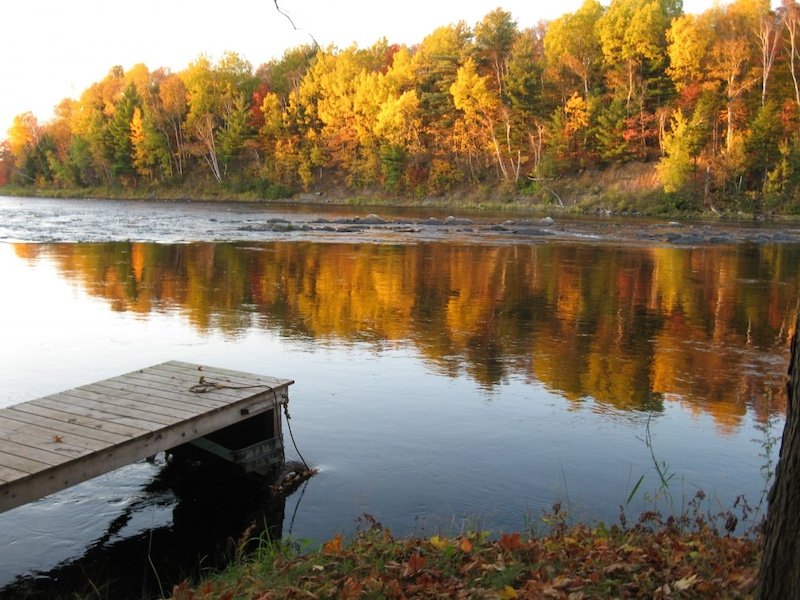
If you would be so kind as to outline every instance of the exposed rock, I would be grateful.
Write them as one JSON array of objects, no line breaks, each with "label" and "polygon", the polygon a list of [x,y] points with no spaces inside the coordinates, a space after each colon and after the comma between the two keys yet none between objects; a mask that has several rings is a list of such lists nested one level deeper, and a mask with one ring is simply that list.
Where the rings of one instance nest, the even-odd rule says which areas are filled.
[{"label": "exposed rock", "polygon": [[542,225],[546,226],[550,226],[554,224],[554,219],[551,218],[553,217],[547,216],[539,220],[539,224]]},{"label": "exposed rock", "polygon": [[722,244],[731,243],[731,237],[726,234],[722,234],[720,235],[715,235],[708,238],[707,242],[711,244]]},{"label": "exposed rock", "polygon": [[443,223],[446,225],[452,225],[459,226],[470,225],[473,223],[470,219],[464,218],[457,218],[452,216],[448,216]]},{"label": "exposed rock", "polygon": [[667,241],[675,245],[684,245],[688,246],[695,245],[701,245],[705,242],[701,236],[694,234],[685,234],[687,235],[668,236]]},{"label": "exposed rock", "polygon": [[283,224],[290,223],[290,221],[284,218],[276,217],[267,220],[267,223],[275,224],[279,223]]},{"label": "exposed rock", "polygon": [[273,231],[273,224],[246,224],[248,225],[243,225],[237,228],[238,231],[249,231],[253,232],[266,231]]},{"label": "exposed rock", "polygon": [[375,214],[370,214],[361,218],[357,218],[355,222],[360,224],[373,225],[378,225],[387,224],[388,221]]},{"label": "exposed rock", "polygon": [[512,232],[518,235],[533,236],[550,236],[555,234],[553,232],[536,228],[520,228],[518,229],[514,229]]}]

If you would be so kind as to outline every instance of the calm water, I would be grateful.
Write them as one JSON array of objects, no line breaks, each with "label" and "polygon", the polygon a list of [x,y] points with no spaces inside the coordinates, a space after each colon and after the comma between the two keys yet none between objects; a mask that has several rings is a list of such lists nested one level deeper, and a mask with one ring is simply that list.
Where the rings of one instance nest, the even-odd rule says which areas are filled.
[{"label": "calm water", "polygon": [[[140,595],[143,580],[151,593],[223,560],[247,525],[254,520],[275,534],[322,541],[337,532],[352,533],[359,515],[369,513],[398,534],[452,531],[465,525],[497,531],[524,529],[557,500],[578,519],[614,521],[640,476],[644,483],[626,511],[678,508],[701,488],[715,510],[729,507],[740,493],[756,504],[761,496],[764,424],[777,436],[782,431],[788,342],[800,281],[800,247],[793,245],[738,245],[684,248],[538,240],[472,244],[467,239],[381,243],[262,239],[180,243],[203,224],[268,218],[267,208],[70,202],[0,201],[0,238],[38,242],[0,242],[0,407],[171,359],[184,360],[296,379],[290,391],[293,430],[303,456],[321,472],[283,502],[267,499],[258,488],[224,473],[174,471],[160,455],[155,464],[138,463],[0,516],[0,594],[21,595],[32,589],[90,589],[87,581],[114,581],[116,594]],[[131,238],[152,241],[46,242],[43,232],[55,209],[72,241]],[[655,456],[674,474],[667,497],[658,494],[658,479],[645,438],[649,426]],[[227,237],[212,226],[208,238]],[[181,210],[203,216],[181,218]]]}]

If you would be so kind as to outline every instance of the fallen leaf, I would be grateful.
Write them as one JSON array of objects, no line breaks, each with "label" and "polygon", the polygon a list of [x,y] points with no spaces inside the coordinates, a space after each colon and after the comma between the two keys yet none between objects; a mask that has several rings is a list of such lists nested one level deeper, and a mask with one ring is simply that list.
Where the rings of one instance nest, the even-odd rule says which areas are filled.
[{"label": "fallen leaf", "polygon": [[419,552],[415,552],[408,560],[403,575],[405,577],[410,577],[420,572],[425,566],[427,562],[425,558],[420,556]]},{"label": "fallen leaf", "polygon": [[328,541],[323,544],[322,550],[324,554],[337,554],[341,552],[342,548],[342,534],[336,534],[332,539]]},{"label": "fallen leaf", "polygon": [[54,443],[63,443],[63,437],[58,435],[54,435],[53,438]]},{"label": "fallen leaf", "polygon": [[343,600],[348,600],[351,598],[356,598],[360,596],[363,588],[361,584],[355,576],[348,578],[344,584],[339,596]]},{"label": "fallen leaf", "polygon": [[433,535],[429,540],[432,545],[439,550],[443,550],[448,547],[449,543],[446,538],[441,538],[437,535]]},{"label": "fallen leaf", "polygon": [[681,579],[674,582],[673,586],[676,590],[683,591],[690,589],[697,581],[697,574],[687,577]]},{"label": "fallen leaf", "polygon": [[618,562],[607,566],[603,569],[603,573],[607,575],[612,575],[616,573],[622,572],[629,573],[633,570],[631,566],[626,563]]},{"label": "fallen leaf", "polygon": [[580,577],[572,578],[568,576],[560,575],[555,578],[552,582],[552,587],[559,590],[574,591],[584,586],[583,581]]},{"label": "fallen leaf", "polygon": [[473,549],[473,545],[471,541],[467,538],[463,537],[460,542],[459,547],[462,552],[467,553],[471,553]]},{"label": "fallen leaf", "polygon": [[463,566],[460,570],[462,574],[468,574],[474,570],[482,565],[482,562],[480,558],[477,559]]},{"label": "fallen leaf", "polygon": [[509,551],[517,550],[522,546],[520,533],[517,532],[512,534],[503,534],[499,539],[498,543],[502,549]]},{"label": "fallen leaf", "polygon": [[506,600],[515,599],[519,597],[516,591],[513,587],[506,585],[502,591],[500,591],[498,595],[500,599]]}]

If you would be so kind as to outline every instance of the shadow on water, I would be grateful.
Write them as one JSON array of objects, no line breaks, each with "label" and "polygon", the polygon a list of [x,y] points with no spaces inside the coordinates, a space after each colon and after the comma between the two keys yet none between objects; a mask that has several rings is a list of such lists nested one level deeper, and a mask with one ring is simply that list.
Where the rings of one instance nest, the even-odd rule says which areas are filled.
[{"label": "shadow on water", "polygon": [[[71,598],[80,597],[138,599],[168,596],[175,585],[186,579],[196,579],[205,572],[224,567],[239,551],[252,549],[262,537],[281,538],[286,496],[270,493],[267,478],[246,475],[213,462],[170,459],[142,492],[118,517],[111,521],[101,537],[92,542],[81,557],[63,563],[48,571],[31,573],[18,577],[0,591],[1,598]],[[163,508],[172,505],[172,522],[167,526],[157,527],[117,540],[120,533],[137,514],[157,506]]]}]

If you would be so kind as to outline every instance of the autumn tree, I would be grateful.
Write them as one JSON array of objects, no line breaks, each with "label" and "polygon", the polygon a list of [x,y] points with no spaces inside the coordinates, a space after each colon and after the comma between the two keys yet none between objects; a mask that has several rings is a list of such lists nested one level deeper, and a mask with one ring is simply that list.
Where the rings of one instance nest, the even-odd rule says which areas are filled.
[{"label": "autumn tree", "polygon": [[459,146],[467,156],[473,178],[476,177],[476,166],[474,162],[492,147],[497,165],[505,180],[509,178],[510,174],[503,156],[500,152],[500,146],[494,131],[496,114],[500,102],[492,92],[486,78],[479,75],[473,59],[469,59],[458,70],[456,79],[450,89],[456,107],[464,116],[456,122],[455,130]]},{"label": "autumn tree", "polygon": [[36,117],[30,111],[15,116],[8,132],[8,149],[14,160],[15,172],[18,180],[23,184],[42,183],[49,182],[53,176],[48,158],[53,151],[52,140],[40,125]]},{"label": "autumn tree", "polygon": [[693,144],[692,128],[689,121],[680,109],[673,114],[670,132],[665,135],[663,140],[664,154],[658,166],[658,175],[665,192],[670,193],[681,191],[690,179],[693,169],[696,149]]},{"label": "autumn tree", "polygon": [[784,27],[785,39],[785,51],[788,55],[789,61],[789,71],[792,79],[794,90],[795,103],[800,109],[800,85],[798,81],[798,68],[800,68],[800,5],[794,0],[782,0],[779,11],[780,17]]},{"label": "autumn tree", "polygon": [[[705,86],[722,86],[726,100],[726,150],[732,150],[735,142],[737,105],[744,93],[752,87],[760,78],[757,67],[759,63],[757,46],[754,42],[754,34],[758,29],[760,15],[764,13],[765,0],[739,0],[724,6],[717,5],[700,15],[679,20],[673,29],[683,29],[679,34],[673,34],[670,54],[672,75],[696,80]],[[691,46],[686,45],[687,40],[693,42]]]},{"label": "autumn tree", "polygon": [[110,166],[110,171],[113,179],[126,179],[135,173],[133,162],[133,151],[131,135],[131,123],[135,110],[141,106],[141,101],[134,85],[129,83],[116,105],[107,127],[111,161]]},{"label": "autumn tree", "polygon": [[454,169],[453,138],[456,110],[450,89],[455,81],[459,67],[464,63],[471,46],[471,32],[463,22],[437,28],[423,40],[414,53],[411,67],[414,74],[416,95],[419,100],[421,120],[420,137],[423,151],[416,159],[421,173],[415,177],[425,176],[429,190],[435,193],[448,191],[461,177]]},{"label": "autumn tree", "polygon": [[568,13],[549,23],[544,40],[545,55],[553,71],[568,71],[575,75],[582,83],[584,98],[588,99],[593,83],[598,76],[603,59],[603,53],[598,33],[597,25],[604,12],[602,5],[596,0],[585,0],[579,9],[573,13]]},{"label": "autumn tree", "polygon": [[635,93],[643,84],[643,78],[646,70],[659,67],[665,60],[666,43],[665,36],[670,21],[670,7],[658,0],[613,0],[597,23],[597,29],[611,87],[623,87],[629,111]]},{"label": "autumn tree", "polygon": [[36,146],[39,140],[40,130],[37,118],[30,112],[26,112],[15,116],[13,120],[12,125],[8,131],[7,139],[10,152],[18,163],[22,163]]},{"label": "autumn tree", "polygon": [[506,90],[505,82],[508,70],[508,64],[513,46],[518,34],[517,24],[510,13],[501,9],[497,8],[486,15],[473,29],[474,41],[473,53],[477,64],[481,69],[485,69],[493,74],[494,86],[500,95],[504,94]]},{"label": "autumn tree", "polygon": [[0,186],[6,185],[10,182],[14,167],[14,158],[10,148],[10,144],[7,139],[0,142]]},{"label": "autumn tree", "polygon": [[754,34],[757,41],[760,59],[761,89],[761,106],[766,105],[768,86],[773,67],[778,56],[778,52],[781,39],[781,20],[775,12],[771,11],[769,2],[757,2],[755,9],[757,13],[756,28]]},{"label": "autumn tree", "polygon": [[184,131],[187,112],[187,89],[182,79],[177,74],[167,73],[158,82],[158,98],[154,101],[153,118],[154,125],[165,135],[171,158],[172,170],[179,175],[183,175],[186,156]]},{"label": "autumn tree", "polygon": [[514,143],[523,149],[522,155],[523,161],[529,165],[527,169],[529,173],[537,174],[544,151],[546,140],[547,118],[555,107],[545,98],[545,58],[544,39],[546,34],[545,25],[540,23],[537,27],[521,31],[513,45],[509,62],[504,99],[509,111]]},{"label": "autumn tree", "polygon": [[186,119],[186,127],[192,134],[194,140],[193,152],[204,160],[215,180],[220,184],[231,161],[238,157],[244,145],[244,139],[248,133],[246,125],[250,97],[258,82],[253,76],[251,64],[235,53],[228,52],[213,66],[207,57],[201,56],[181,74],[187,93],[188,113]]}]

